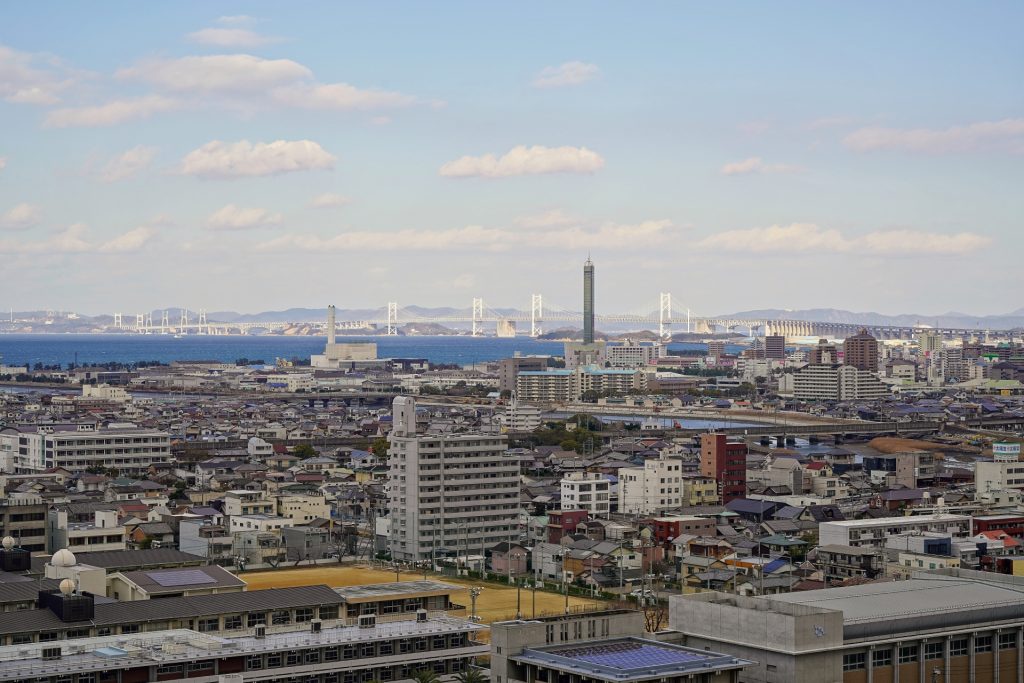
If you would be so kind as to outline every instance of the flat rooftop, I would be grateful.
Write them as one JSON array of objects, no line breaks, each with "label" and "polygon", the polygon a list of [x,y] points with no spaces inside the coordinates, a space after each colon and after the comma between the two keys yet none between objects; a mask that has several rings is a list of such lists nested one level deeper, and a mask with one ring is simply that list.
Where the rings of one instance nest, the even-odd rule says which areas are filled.
[{"label": "flat rooftop", "polygon": [[915,574],[915,578],[904,581],[887,582],[775,595],[771,596],[770,601],[843,611],[844,624],[882,621],[908,617],[918,618],[934,615],[948,615],[952,613],[1008,607],[1024,608],[1024,581],[993,581],[939,574]]},{"label": "flat rooftop", "polygon": [[583,643],[522,650],[521,654],[510,658],[515,661],[608,681],[635,681],[737,669],[752,663],[731,656],[638,638],[617,638]]},{"label": "flat rooftop", "polygon": [[334,588],[335,592],[344,599],[346,603],[362,602],[375,600],[432,595],[445,595],[465,590],[464,587],[439,581],[424,580],[398,582],[340,587]]},{"label": "flat rooftop", "polygon": [[[110,636],[0,647],[0,679],[7,680],[39,677],[47,674],[62,675],[70,671],[83,672],[212,659],[220,657],[328,646],[396,638],[478,631],[482,627],[465,620],[448,617],[436,617],[424,622],[410,620],[381,623],[369,628],[354,626],[323,628],[319,634],[294,630],[273,633],[270,627],[263,639],[249,635],[226,638],[190,630],[179,629],[131,635]],[[43,659],[43,649],[61,647],[62,654],[60,659]],[[480,646],[482,654],[486,652],[486,646]]]},{"label": "flat rooftop", "polygon": [[938,522],[946,521],[951,522],[968,521],[972,518],[968,515],[946,514],[930,514],[926,515],[918,515],[852,520],[842,520],[822,522],[822,524],[845,527],[897,526],[903,524]]}]

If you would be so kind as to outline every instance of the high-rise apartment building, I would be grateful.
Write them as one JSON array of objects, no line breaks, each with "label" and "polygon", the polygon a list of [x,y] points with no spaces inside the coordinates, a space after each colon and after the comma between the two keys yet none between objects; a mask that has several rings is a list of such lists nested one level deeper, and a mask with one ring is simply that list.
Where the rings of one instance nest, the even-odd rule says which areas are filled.
[{"label": "high-rise apartment building", "polygon": [[868,333],[863,327],[856,335],[846,338],[844,342],[844,364],[863,370],[877,373],[879,365],[879,348],[877,339]]},{"label": "high-rise apartment building", "polygon": [[820,339],[817,345],[811,348],[808,355],[808,362],[813,365],[828,365],[838,363],[838,353],[835,345],[830,343],[825,339]]},{"label": "high-rise apartment building", "polygon": [[410,397],[399,396],[393,402],[393,427],[390,435],[388,494],[390,521],[390,546],[392,558],[399,561],[429,561],[441,548],[458,555],[479,554],[481,549],[509,539],[517,531],[519,510],[519,460],[508,452],[507,437],[497,434],[416,434],[415,401]]},{"label": "high-rise apartment building", "polygon": [[764,357],[768,359],[779,360],[784,360],[786,355],[785,346],[787,338],[783,335],[768,335],[764,337]]},{"label": "high-rise apartment building", "polygon": [[701,436],[701,475],[714,478],[718,485],[721,503],[725,504],[735,499],[746,497],[746,464],[747,446],[741,442],[729,442],[726,434],[708,433]]}]

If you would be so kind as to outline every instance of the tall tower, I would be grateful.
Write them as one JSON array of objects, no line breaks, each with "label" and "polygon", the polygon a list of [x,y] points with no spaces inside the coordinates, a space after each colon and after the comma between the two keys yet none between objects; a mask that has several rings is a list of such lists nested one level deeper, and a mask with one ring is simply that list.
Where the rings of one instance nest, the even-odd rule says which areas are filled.
[{"label": "tall tower", "polygon": [[594,344],[594,266],[588,255],[588,258],[584,265],[584,297],[583,320],[583,344]]},{"label": "tall tower", "polygon": [[335,306],[332,304],[328,306],[327,313],[327,345],[330,346],[335,344],[336,340],[336,313]]}]

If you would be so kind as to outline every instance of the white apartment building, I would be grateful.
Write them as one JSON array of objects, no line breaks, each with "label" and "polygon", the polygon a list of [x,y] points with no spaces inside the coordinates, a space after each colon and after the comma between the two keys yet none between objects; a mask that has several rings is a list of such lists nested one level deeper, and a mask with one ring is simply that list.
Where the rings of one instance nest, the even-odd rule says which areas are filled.
[{"label": "white apartment building", "polygon": [[518,457],[508,451],[507,437],[495,434],[417,434],[415,399],[401,395],[394,400],[392,413],[393,427],[389,437],[389,475],[387,489],[390,523],[389,543],[392,558],[401,561],[429,561],[440,548],[459,555],[480,554],[482,548],[490,547],[518,533],[520,481],[520,465]]},{"label": "white apartment building", "polygon": [[633,390],[644,390],[647,385],[647,374],[640,370],[589,366],[572,369],[561,369],[541,371],[524,371],[517,374],[516,383],[516,395],[518,400],[528,402],[566,402],[580,400],[587,391],[594,391],[599,393],[626,394]]},{"label": "white apartment building", "polygon": [[84,522],[71,521],[67,509],[56,509],[49,512],[50,538],[50,551],[55,552],[62,549],[66,549],[72,552],[121,551],[126,549],[125,527],[118,522],[117,512],[113,510],[96,510],[92,521]]},{"label": "white apartment building", "polygon": [[976,461],[975,466],[975,485],[977,497],[983,497],[990,493],[1007,489],[1024,489],[1024,462]]},{"label": "white apartment building", "polygon": [[291,519],[274,515],[259,514],[231,516],[228,531],[232,534],[251,531],[263,533],[270,533],[280,536],[282,528],[295,526]]},{"label": "white apartment building", "polygon": [[841,545],[857,547],[871,547],[884,548],[888,538],[904,534],[918,532],[931,532],[949,535],[956,539],[967,538],[971,532],[971,516],[946,514],[938,514],[827,522],[819,524],[819,545]]},{"label": "white apartment building", "polygon": [[593,517],[600,517],[607,518],[610,511],[610,482],[599,473],[579,472],[570,472],[560,481],[561,503],[561,510],[586,510]]},{"label": "white apartment building", "polygon": [[642,342],[626,340],[620,343],[611,344],[606,347],[606,359],[609,365],[614,368],[642,368],[650,365],[657,360],[667,355],[667,348],[659,342]]},{"label": "white apartment building", "polygon": [[126,389],[121,387],[104,384],[93,385],[85,384],[82,387],[82,398],[90,398],[122,403],[128,402],[132,398]]},{"label": "white apartment building", "polygon": [[0,465],[13,467],[13,473],[25,473],[60,467],[76,472],[95,466],[114,469],[123,474],[143,474],[151,464],[170,461],[170,438],[166,432],[140,428],[128,424],[105,428],[89,423],[8,428],[0,436]]},{"label": "white apartment building", "polygon": [[541,410],[536,406],[519,403],[518,401],[513,401],[506,411],[501,417],[501,426],[508,431],[517,432],[530,432],[540,427],[541,423]]},{"label": "white apartment building", "polygon": [[331,515],[331,507],[323,495],[303,495],[293,494],[291,495],[279,495],[277,499],[277,515],[290,519],[295,525],[304,525],[317,519],[329,519]]},{"label": "white apartment building", "polygon": [[822,365],[810,364],[797,371],[793,376],[793,398],[805,400],[857,400],[883,398],[890,395],[890,390],[879,378],[869,371],[860,370],[852,366],[831,364]]},{"label": "white apartment building", "polygon": [[678,508],[683,506],[682,460],[663,455],[658,458],[647,459],[642,467],[619,468],[619,511],[628,514],[651,515]]}]

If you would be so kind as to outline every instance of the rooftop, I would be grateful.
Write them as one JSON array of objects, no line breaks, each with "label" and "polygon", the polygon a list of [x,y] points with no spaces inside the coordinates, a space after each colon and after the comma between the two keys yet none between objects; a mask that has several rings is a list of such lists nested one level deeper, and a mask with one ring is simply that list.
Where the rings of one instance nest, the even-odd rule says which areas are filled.
[{"label": "rooftop", "polygon": [[564,645],[524,650],[520,655],[510,658],[515,661],[608,681],[633,681],[726,670],[738,669],[751,663],[731,656],[638,638],[617,638],[572,645]]},{"label": "rooftop", "polygon": [[339,587],[333,589],[347,603],[359,602],[384,598],[393,599],[401,597],[423,596],[428,594],[443,595],[465,590],[464,587],[439,581],[423,580]]}]

